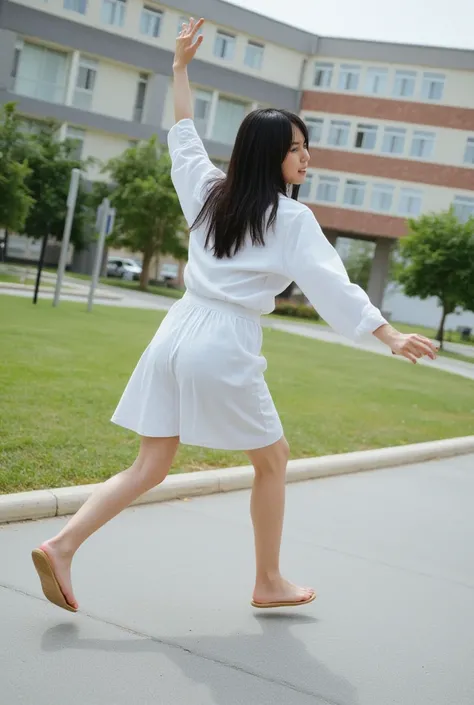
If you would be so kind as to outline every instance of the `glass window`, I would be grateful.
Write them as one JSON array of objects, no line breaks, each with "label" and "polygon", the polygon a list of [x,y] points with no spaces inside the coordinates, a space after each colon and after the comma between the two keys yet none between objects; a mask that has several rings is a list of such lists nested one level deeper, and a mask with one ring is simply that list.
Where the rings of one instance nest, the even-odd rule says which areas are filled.
[{"label": "glass window", "polygon": [[146,93],[148,78],[147,74],[140,74],[137,89],[136,97],[135,101],[133,119],[137,122],[142,122],[144,115],[144,108]]},{"label": "glass window", "polygon": [[322,137],[322,132],[324,123],[323,119],[315,118],[305,118],[305,122],[308,129],[309,139],[309,144],[317,144],[321,141]]},{"label": "glass window", "polygon": [[64,0],[64,9],[71,10],[79,13],[85,15],[87,8],[87,0]]},{"label": "glass window", "polygon": [[310,194],[312,189],[313,175],[311,174],[307,174],[305,181],[300,187],[299,192],[299,198],[302,200],[309,200]]},{"label": "glass window", "polygon": [[254,69],[261,69],[263,61],[264,47],[263,45],[253,41],[248,41],[246,48],[244,63],[248,66]]},{"label": "glass window", "polygon": [[355,144],[354,146],[358,149],[373,150],[375,147],[377,135],[377,126],[364,124],[358,124],[356,133]]},{"label": "glass window", "polygon": [[339,184],[339,178],[335,177],[324,176],[320,176],[319,179],[316,195],[316,200],[324,202],[328,202],[333,203],[337,201],[338,190]]},{"label": "glass window", "polygon": [[66,138],[72,140],[74,144],[74,148],[70,155],[72,159],[80,160],[82,156],[85,134],[85,130],[83,129],[68,126],[66,130]]},{"label": "glass window", "polygon": [[314,85],[318,87],[324,88],[328,88],[331,86],[334,67],[334,64],[321,62],[315,62],[315,68]]},{"label": "glass window", "polygon": [[400,194],[399,206],[398,210],[401,215],[410,216],[410,217],[417,216],[421,213],[422,201],[422,192],[416,189],[402,188]]},{"label": "glass window", "polygon": [[84,110],[89,110],[91,106],[94,87],[97,74],[98,63],[94,60],[83,57],[80,57],[78,71],[76,81],[76,86],[74,91],[73,102],[74,106]]},{"label": "glass window", "polygon": [[427,159],[431,158],[433,152],[435,140],[435,133],[420,131],[414,131],[410,152],[411,156]]},{"label": "glass window", "polygon": [[394,192],[394,187],[386,184],[375,183],[372,188],[371,205],[371,209],[381,213],[391,212]]},{"label": "glass window", "polygon": [[422,92],[422,97],[424,100],[439,101],[443,99],[444,86],[446,77],[442,74],[439,74],[428,72],[423,73]]},{"label": "glass window", "polygon": [[401,128],[386,127],[384,133],[382,147],[382,153],[399,154],[403,154],[405,145],[406,130]]},{"label": "glass window", "polygon": [[195,92],[194,111],[194,121],[196,129],[203,138],[206,134],[212,99],[212,93],[206,91],[198,90]]},{"label": "glass window", "polygon": [[358,89],[361,67],[354,65],[348,65],[342,64],[340,68],[339,75],[338,86],[339,90],[354,90],[354,91]]},{"label": "glass window", "polygon": [[68,58],[67,54],[35,45],[25,43],[20,52],[14,85],[14,91],[19,94],[29,96],[53,103],[60,103],[64,101],[68,64]]},{"label": "glass window", "polygon": [[233,144],[238,130],[242,121],[246,115],[248,106],[246,104],[230,99],[219,97],[213,129],[212,137],[215,141],[227,144]]},{"label": "glass window", "polygon": [[150,7],[144,6],[142,10],[140,21],[140,30],[141,34],[152,37],[158,37],[160,32],[160,27],[163,13],[160,11]]},{"label": "glass window", "polygon": [[462,196],[456,196],[453,202],[453,206],[455,214],[460,221],[464,223],[470,218],[474,216],[474,198]]},{"label": "glass window", "polygon": [[388,75],[388,69],[375,67],[371,67],[367,69],[365,85],[365,92],[369,94],[378,95],[385,95],[387,91]]},{"label": "glass window", "polygon": [[414,95],[417,72],[411,71],[397,70],[395,76],[395,80],[393,92],[393,97],[411,97]]},{"label": "glass window", "polygon": [[335,146],[346,146],[348,142],[350,123],[345,121],[331,120],[330,125],[328,140],[328,144]]},{"label": "glass window", "polygon": [[103,23],[121,27],[124,25],[126,5],[126,0],[102,0],[102,7],[101,18]]},{"label": "glass window", "polygon": [[236,40],[235,36],[219,30],[216,35],[214,47],[214,55],[220,58],[231,60],[234,58]]},{"label": "glass window", "polygon": [[474,137],[469,137],[467,140],[466,147],[464,155],[464,163],[469,164],[473,164],[474,166]]},{"label": "glass window", "polygon": [[366,182],[363,182],[355,180],[347,180],[346,182],[344,194],[344,204],[348,205],[357,206],[362,206],[364,201]]}]

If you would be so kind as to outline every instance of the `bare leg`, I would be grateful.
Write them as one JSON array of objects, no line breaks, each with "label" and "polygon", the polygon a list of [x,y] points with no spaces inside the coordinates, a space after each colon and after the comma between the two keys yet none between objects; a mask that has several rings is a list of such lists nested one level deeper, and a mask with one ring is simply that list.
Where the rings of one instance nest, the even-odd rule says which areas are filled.
[{"label": "bare leg", "polygon": [[79,546],[91,535],[141,495],[163,481],[168,473],[179,443],[179,438],[156,438],[142,437],[139,454],[132,466],[112,477],[98,487],[84,504],[57,535],[40,546],[52,560],[55,573],[64,595],[71,606],[78,607],[72,589],[70,572],[72,559]]},{"label": "bare leg", "polygon": [[280,572],[280,552],[283,524],[285,500],[285,484],[286,468],[289,456],[289,449],[287,441],[283,438],[272,446],[247,452],[255,470],[255,477],[251,498],[251,515],[254,527],[256,558],[256,581],[253,598],[257,603],[284,602],[298,602],[306,600],[314,594],[313,590],[296,586],[284,579]]}]

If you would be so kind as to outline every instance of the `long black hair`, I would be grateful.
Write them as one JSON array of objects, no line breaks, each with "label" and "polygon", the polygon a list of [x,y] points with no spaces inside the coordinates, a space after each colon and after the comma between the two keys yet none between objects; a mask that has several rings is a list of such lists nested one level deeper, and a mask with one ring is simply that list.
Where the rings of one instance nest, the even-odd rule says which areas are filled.
[{"label": "long black hair", "polygon": [[[274,224],[278,211],[279,194],[288,195],[282,173],[282,164],[293,143],[293,126],[300,129],[308,146],[308,129],[300,117],[286,110],[268,109],[258,109],[248,114],[240,126],[232,153],[226,178],[217,178],[211,185],[203,206],[190,229],[206,224],[207,233],[206,248],[211,247],[216,258],[232,257],[242,248],[248,231],[253,245],[265,245],[265,231]],[[291,198],[297,199],[299,186],[293,185]]]}]

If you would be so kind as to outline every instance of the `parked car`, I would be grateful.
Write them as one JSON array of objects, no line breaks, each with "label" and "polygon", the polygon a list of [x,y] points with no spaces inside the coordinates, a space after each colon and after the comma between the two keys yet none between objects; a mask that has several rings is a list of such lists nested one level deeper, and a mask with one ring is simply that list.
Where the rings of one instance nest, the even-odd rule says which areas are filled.
[{"label": "parked car", "polygon": [[107,276],[120,278],[126,280],[139,280],[143,268],[135,261],[133,259],[117,257],[109,257],[107,263]]}]

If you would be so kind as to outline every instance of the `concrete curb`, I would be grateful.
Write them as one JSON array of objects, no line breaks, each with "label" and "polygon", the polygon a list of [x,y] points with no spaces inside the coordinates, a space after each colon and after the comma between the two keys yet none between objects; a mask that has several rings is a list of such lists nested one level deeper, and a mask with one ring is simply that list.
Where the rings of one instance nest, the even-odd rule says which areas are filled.
[{"label": "concrete curb", "polygon": [[[442,458],[474,453],[474,435],[431,442],[289,461],[287,475],[287,482],[295,482],[331,476],[392,467]],[[250,488],[253,480],[253,468],[247,466],[169,475],[163,483],[140,497],[132,505],[137,505]],[[97,485],[89,485],[25,492],[0,496],[0,523],[61,516],[75,513],[87,499]]]}]

